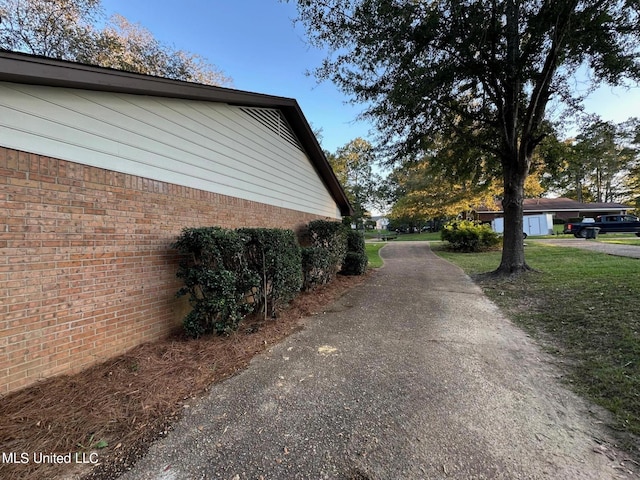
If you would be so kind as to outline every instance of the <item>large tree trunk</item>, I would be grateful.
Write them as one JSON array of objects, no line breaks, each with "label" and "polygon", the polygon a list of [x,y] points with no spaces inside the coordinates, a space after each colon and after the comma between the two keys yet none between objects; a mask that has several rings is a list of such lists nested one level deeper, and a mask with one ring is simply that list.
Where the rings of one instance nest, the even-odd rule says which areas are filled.
[{"label": "large tree trunk", "polygon": [[503,161],[504,193],[503,203],[504,219],[504,231],[502,257],[500,265],[494,274],[502,276],[514,276],[532,269],[525,262],[523,227],[523,215],[524,183],[528,173],[526,168],[518,167],[515,162]]},{"label": "large tree trunk", "polygon": [[[524,183],[528,173],[528,142],[525,144],[525,135],[529,134],[532,126],[529,122],[526,126],[520,125],[520,96],[522,89],[518,65],[520,42],[518,25],[521,0],[508,0],[506,4],[507,58],[508,68],[506,72],[505,91],[505,97],[506,101],[502,113],[504,131],[502,163],[504,187],[503,203],[504,221],[503,249],[501,263],[497,270],[493,272],[495,275],[506,276],[516,275],[528,270],[524,254],[523,217]],[[518,133],[521,128],[525,128],[520,137]]]}]

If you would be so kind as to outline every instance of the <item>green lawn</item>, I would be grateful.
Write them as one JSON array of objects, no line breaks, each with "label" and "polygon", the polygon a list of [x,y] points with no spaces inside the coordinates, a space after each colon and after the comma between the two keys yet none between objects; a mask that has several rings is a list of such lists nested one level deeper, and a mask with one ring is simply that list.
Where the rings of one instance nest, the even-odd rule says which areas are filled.
[{"label": "green lawn", "polygon": [[640,245],[640,239],[634,235],[633,236],[623,237],[613,237],[615,238],[608,237],[598,236],[598,241],[605,243],[619,244],[636,245]]},{"label": "green lawn", "polygon": [[[638,300],[640,296],[640,261],[631,258],[617,257],[572,248],[533,244],[526,247],[527,263],[539,271],[527,274],[514,281],[500,281],[479,277],[474,278],[489,297],[514,321],[539,340],[549,350],[568,361],[563,363],[570,369],[568,379],[574,389],[611,411],[614,415],[616,423],[615,428],[640,435],[640,316],[638,312]],[[500,252],[476,254],[455,254],[434,246],[434,251],[442,257],[460,266],[471,275],[495,269],[499,263]]]},{"label": "green lawn", "polygon": [[379,255],[379,250],[387,244],[383,242],[378,243],[366,243],[365,246],[368,259],[368,266],[371,268],[380,268],[383,264],[382,258]]},{"label": "green lawn", "polygon": [[[413,233],[411,234],[399,233],[397,238],[389,241],[440,241],[440,232],[426,232],[422,233]],[[377,240],[379,233],[388,234],[391,232],[385,231],[380,232],[374,231],[365,232],[365,239]]]},{"label": "green lawn", "polygon": [[440,232],[425,232],[423,233],[399,234],[397,241],[441,241],[441,236]]}]

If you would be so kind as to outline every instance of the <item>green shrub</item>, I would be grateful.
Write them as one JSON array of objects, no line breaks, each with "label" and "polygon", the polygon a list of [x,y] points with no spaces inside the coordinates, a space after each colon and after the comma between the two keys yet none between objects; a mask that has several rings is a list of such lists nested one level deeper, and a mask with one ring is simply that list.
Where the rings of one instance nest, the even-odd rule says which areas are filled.
[{"label": "green shrub", "polygon": [[366,271],[368,263],[368,258],[366,254],[367,253],[347,252],[342,267],[341,274],[348,275],[363,275]]},{"label": "green shrub", "polygon": [[354,230],[349,230],[346,235],[347,243],[347,251],[342,264],[341,273],[347,275],[361,275],[365,273],[368,263],[368,259],[366,252],[364,236],[362,232]]},{"label": "green shrub", "polygon": [[365,241],[364,234],[360,231],[349,229],[346,234],[347,244],[347,252],[366,253],[365,245]]},{"label": "green shrub", "polygon": [[303,250],[303,263],[304,285],[305,290],[311,289],[318,285],[329,283],[341,268],[347,250],[346,229],[340,222],[321,220],[315,220],[308,224],[305,237],[310,246]]},{"label": "green shrub", "polygon": [[254,289],[254,297],[257,309],[262,311],[265,318],[269,315],[275,317],[277,311],[291,300],[299,293],[302,286],[302,262],[301,251],[293,231],[280,229],[248,228],[236,230],[243,239],[245,256],[249,269],[254,272],[259,280]]},{"label": "green shrub", "polygon": [[324,248],[318,247],[302,247],[303,290],[311,290],[317,286],[325,284],[331,280],[329,258]]},{"label": "green shrub", "polygon": [[243,239],[235,231],[216,227],[203,227],[201,228],[185,228],[172,246],[185,256],[178,269],[177,276],[183,280],[184,286],[177,292],[178,296],[188,295],[193,309],[185,318],[183,323],[185,331],[189,336],[196,337],[212,332],[227,333],[237,328],[240,321],[253,309],[253,304],[246,302],[246,295],[258,281],[256,275],[248,268],[244,253]]},{"label": "green shrub", "polygon": [[449,242],[449,248],[454,251],[467,252],[475,252],[492,249],[500,244],[501,240],[498,234],[494,232],[488,224],[478,224],[480,223],[464,220],[466,221],[455,221],[447,223],[441,232],[441,240]]}]

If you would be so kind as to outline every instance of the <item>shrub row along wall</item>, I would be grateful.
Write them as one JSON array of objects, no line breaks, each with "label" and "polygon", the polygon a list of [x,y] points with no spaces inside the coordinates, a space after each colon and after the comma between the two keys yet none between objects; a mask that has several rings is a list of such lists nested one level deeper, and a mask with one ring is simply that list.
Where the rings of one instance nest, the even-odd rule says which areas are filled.
[{"label": "shrub row along wall", "polygon": [[303,286],[305,290],[311,290],[318,286],[331,282],[341,267],[347,249],[345,227],[339,223],[316,220],[308,225],[303,238],[305,245],[302,251]]},{"label": "shrub row along wall", "polygon": [[237,328],[241,320],[250,312],[261,311],[265,320],[269,316],[275,318],[278,311],[299,293],[302,283],[302,266],[300,250],[296,236],[293,230],[257,228],[226,229],[215,227],[185,228],[174,246],[184,256],[176,275],[184,281],[185,286],[178,292],[178,296],[187,295],[193,308],[184,319],[185,332],[193,338],[213,332],[229,333]]},{"label": "shrub row along wall", "polygon": [[[293,230],[276,228],[242,228],[235,230],[218,227],[185,228],[175,243],[174,248],[184,255],[176,276],[184,281],[184,286],[178,291],[178,296],[188,295],[192,309],[184,319],[185,332],[193,338],[214,332],[229,333],[237,328],[241,320],[250,312],[261,311],[265,321],[270,315],[273,319],[281,309],[303,289],[311,289],[331,281],[341,267],[345,274],[359,275],[364,273],[367,261],[363,235],[358,232],[347,232],[341,222],[321,220],[315,220],[298,233],[311,245],[302,250]],[[358,262],[344,265],[345,253],[358,257]],[[364,264],[359,252],[348,252],[348,246],[361,250],[364,257]]]},{"label": "shrub row along wall", "polygon": [[226,227],[276,227],[296,229],[319,217],[314,215],[64,161],[0,147],[0,395],[15,390],[51,375],[76,371],[115,355],[141,343],[162,338],[180,325],[189,307],[186,299],[177,300],[175,294],[182,284],[176,276],[179,255],[169,248],[184,226],[220,225]]},{"label": "shrub row along wall", "polygon": [[361,232],[352,230],[347,233],[346,242],[347,249],[341,270],[344,275],[361,275],[365,273],[368,263],[368,257],[366,253],[366,249],[364,236]]}]

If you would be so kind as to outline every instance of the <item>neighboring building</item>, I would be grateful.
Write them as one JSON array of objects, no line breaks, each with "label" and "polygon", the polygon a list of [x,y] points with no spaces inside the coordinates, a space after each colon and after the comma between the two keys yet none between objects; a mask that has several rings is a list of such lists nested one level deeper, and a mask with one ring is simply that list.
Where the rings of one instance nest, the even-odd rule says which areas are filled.
[{"label": "neighboring building", "polygon": [[[598,215],[619,213],[623,214],[634,207],[615,203],[582,203],[566,198],[537,198],[535,199],[525,199],[523,206],[524,215],[552,214],[553,218],[565,220],[569,218],[582,217],[594,217]],[[496,203],[493,207],[484,206],[476,209],[475,214],[480,221],[491,221],[504,215],[500,204]]]},{"label": "neighboring building", "polygon": [[371,219],[376,222],[376,230],[386,230],[390,222],[388,218],[384,216],[375,216],[371,218]]},{"label": "neighboring building", "polygon": [[178,255],[169,247],[184,227],[202,226],[300,228],[313,219],[338,219],[353,212],[296,100],[170,80],[21,54],[0,51],[0,395],[51,375],[73,372],[144,342],[162,338],[179,326],[189,303],[176,299]]}]

